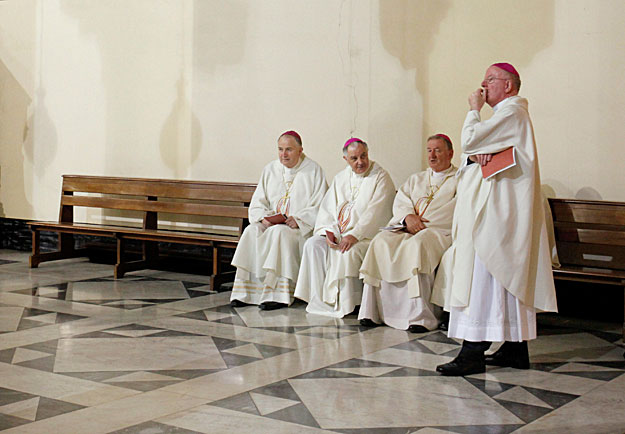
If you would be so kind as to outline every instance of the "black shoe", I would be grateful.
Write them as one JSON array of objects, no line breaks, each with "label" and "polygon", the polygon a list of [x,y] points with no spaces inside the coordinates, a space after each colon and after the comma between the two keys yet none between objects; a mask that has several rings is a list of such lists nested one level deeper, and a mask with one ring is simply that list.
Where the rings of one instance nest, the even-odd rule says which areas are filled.
[{"label": "black shoe", "polygon": [[486,371],[484,360],[483,358],[470,358],[460,355],[450,362],[437,366],[436,371],[445,376],[462,376],[483,373]]},{"label": "black shoe", "polygon": [[379,324],[377,324],[375,322],[368,318],[364,318],[359,320],[360,324],[360,325],[364,327],[375,327]]},{"label": "black shoe", "polygon": [[248,306],[249,304],[237,299],[233,299],[235,300],[231,300],[230,305],[232,307],[241,307]]},{"label": "black shoe", "polygon": [[264,302],[259,305],[259,308],[266,311],[275,310],[287,307],[289,306],[287,304],[270,301],[268,302]]},{"label": "black shoe", "polygon": [[421,325],[409,325],[407,331],[411,333],[425,333],[430,331],[425,327]]},{"label": "black shoe", "polygon": [[505,342],[496,352],[485,357],[485,364],[503,367],[509,367],[517,369],[529,369],[530,366],[527,342]]},{"label": "black shoe", "polygon": [[440,323],[438,327],[438,329],[444,331],[448,331],[449,322],[450,314],[447,312],[443,312]]}]

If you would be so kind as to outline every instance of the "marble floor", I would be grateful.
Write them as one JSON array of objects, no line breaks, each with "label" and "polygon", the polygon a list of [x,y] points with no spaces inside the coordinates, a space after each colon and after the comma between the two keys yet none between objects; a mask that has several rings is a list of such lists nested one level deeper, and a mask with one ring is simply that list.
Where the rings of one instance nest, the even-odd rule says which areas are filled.
[{"label": "marble floor", "polygon": [[440,331],[413,334],[384,327],[363,329],[354,315],[338,320],[306,314],[303,303],[288,309],[266,312],[254,307],[230,308],[228,292],[212,292],[207,277],[150,270],[132,273],[115,282],[111,266],[74,260],[45,263],[35,270],[28,269],[26,253],[0,249],[0,431],[11,433],[307,433],[317,432],[358,433],[625,433],[625,362],[619,324],[590,322],[551,316],[539,316],[539,338],[530,344],[531,370],[489,367],[486,373],[462,378],[440,377],[434,367],[455,357],[460,345]]}]

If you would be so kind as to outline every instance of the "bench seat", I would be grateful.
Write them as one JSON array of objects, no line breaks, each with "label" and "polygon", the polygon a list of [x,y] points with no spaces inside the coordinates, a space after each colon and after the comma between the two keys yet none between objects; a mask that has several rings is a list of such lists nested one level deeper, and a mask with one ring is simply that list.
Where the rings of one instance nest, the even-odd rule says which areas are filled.
[{"label": "bench seat", "polygon": [[[76,249],[73,236],[77,234],[113,238],[117,240],[117,259],[114,271],[115,278],[122,278],[126,272],[147,268],[157,268],[159,260],[158,243],[163,242],[209,246],[212,250],[211,289],[216,289],[233,274],[222,272],[221,249],[236,247],[244,229],[248,223],[248,208],[256,185],[251,184],[178,180],[72,175],[63,175],[60,212],[58,222],[33,221],[29,223],[32,233],[32,252],[29,265],[33,268],[46,261],[85,256],[88,249]],[[116,216],[128,214],[139,215],[137,224],[114,225],[85,222],[75,222],[75,207],[83,207],[104,210],[114,210]],[[213,228],[207,225],[197,230],[180,225],[180,220],[191,216],[197,218],[208,218],[226,219],[233,224],[232,229]],[[58,250],[50,252],[40,252],[40,231],[58,232]],[[127,261],[126,244],[128,240],[140,241],[142,245],[142,260]]]}]

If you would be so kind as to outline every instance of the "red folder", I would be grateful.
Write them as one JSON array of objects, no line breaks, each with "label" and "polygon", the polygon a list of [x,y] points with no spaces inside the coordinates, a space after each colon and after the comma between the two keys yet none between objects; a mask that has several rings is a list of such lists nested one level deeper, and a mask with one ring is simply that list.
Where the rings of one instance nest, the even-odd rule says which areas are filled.
[{"label": "red folder", "polygon": [[482,174],[484,179],[488,179],[497,174],[507,169],[516,165],[516,160],[515,156],[514,147],[511,147],[507,149],[498,153],[492,155],[492,159],[485,166],[481,166]]},{"label": "red folder", "polygon": [[283,214],[276,214],[271,216],[265,217],[266,220],[273,224],[281,224],[285,223],[286,220],[286,216]]},{"label": "red folder", "polygon": [[326,236],[329,241],[333,244],[337,244],[336,239],[336,237],[334,233],[330,231],[326,230]]}]

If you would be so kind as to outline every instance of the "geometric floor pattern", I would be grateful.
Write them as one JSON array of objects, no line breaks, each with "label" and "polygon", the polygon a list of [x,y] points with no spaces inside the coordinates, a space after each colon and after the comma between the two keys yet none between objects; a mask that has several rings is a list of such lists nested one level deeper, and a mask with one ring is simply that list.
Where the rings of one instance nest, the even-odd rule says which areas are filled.
[{"label": "geometric floor pattern", "polygon": [[113,280],[112,267],[79,259],[46,263],[35,269],[28,269],[26,253],[0,249],[0,431],[10,433],[294,433],[510,433],[514,432],[577,433],[625,433],[625,363],[620,324],[590,322],[550,315],[538,315],[539,338],[530,343],[530,370],[488,367],[486,373],[464,377],[440,377],[435,371],[436,366],[454,358],[461,345],[441,331],[413,334],[385,327],[361,328],[354,314],[338,320],[307,314],[301,302],[288,309],[265,312],[256,307],[230,308],[228,292],[213,292],[206,276],[146,270],[127,274],[123,279]]}]

